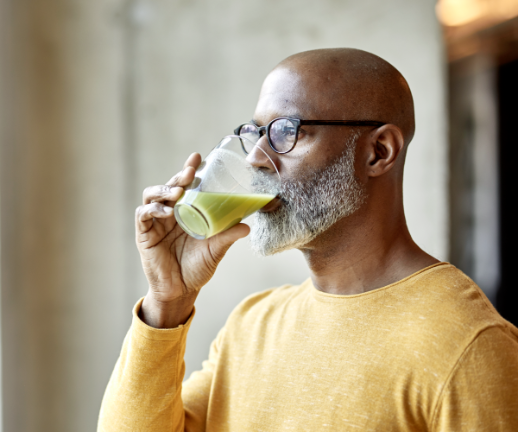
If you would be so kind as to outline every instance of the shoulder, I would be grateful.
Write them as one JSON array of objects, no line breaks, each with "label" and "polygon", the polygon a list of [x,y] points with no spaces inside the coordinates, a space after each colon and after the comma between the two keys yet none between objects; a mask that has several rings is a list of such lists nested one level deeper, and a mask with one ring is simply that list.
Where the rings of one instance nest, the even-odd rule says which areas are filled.
[{"label": "shoulder", "polygon": [[458,342],[463,338],[465,346],[473,341],[476,336],[488,328],[497,327],[508,333],[518,337],[518,330],[498,313],[481,289],[468,276],[451,264],[444,264],[432,268],[410,279],[405,285],[400,294],[406,298],[406,302],[411,308],[410,315],[418,315],[423,325],[431,324],[436,331],[443,332],[448,335],[448,339]]},{"label": "shoulder", "polygon": [[[443,264],[425,270],[386,290],[379,302],[384,324],[398,337],[393,340],[393,348],[409,357],[418,356],[420,360],[419,365],[433,372],[435,389],[440,388],[452,375],[466,354],[471,351],[482,352],[480,342],[493,335],[500,341],[512,341],[508,344],[511,353],[515,352],[518,339],[518,330],[498,313],[478,286],[461,271],[449,264]],[[500,356],[498,350],[488,348],[482,351],[487,358]]]},{"label": "shoulder", "polygon": [[465,348],[452,370],[442,389],[433,418],[433,430],[476,430],[481,425],[499,425],[498,430],[507,431],[513,431],[518,430],[518,400],[516,396],[518,391],[518,335],[507,327],[497,326],[487,328],[479,333]]}]

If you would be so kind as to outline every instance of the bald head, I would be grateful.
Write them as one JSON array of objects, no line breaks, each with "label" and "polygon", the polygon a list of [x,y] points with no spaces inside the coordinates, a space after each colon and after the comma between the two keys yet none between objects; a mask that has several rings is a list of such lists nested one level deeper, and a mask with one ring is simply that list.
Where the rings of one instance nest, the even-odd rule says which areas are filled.
[{"label": "bald head", "polygon": [[[276,80],[280,74],[292,74],[293,95],[303,99],[312,106],[307,108],[312,111],[313,119],[330,120],[373,120],[396,125],[402,130],[406,145],[411,141],[415,130],[413,99],[407,82],[397,69],[376,55],[361,50],[346,48],[324,49],[302,52],[289,57],[281,62],[266,79],[263,91],[269,91],[268,81]],[[290,89],[286,89],[288,94]]]}]

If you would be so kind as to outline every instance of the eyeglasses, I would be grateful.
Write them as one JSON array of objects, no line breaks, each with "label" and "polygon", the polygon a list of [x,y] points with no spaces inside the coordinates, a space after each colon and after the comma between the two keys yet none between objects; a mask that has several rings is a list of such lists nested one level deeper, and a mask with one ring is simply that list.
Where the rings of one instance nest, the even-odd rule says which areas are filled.
[{"label": "eyeglasses", "polygon": [[294,118],[282,117],[273,119],[267,126],[258,126],[252,123],[244,123],[234,130],[235,135],[241,136],[247,140],[242,140],[243,151],[248,154],[252,151],[254,146],[262,136],[266,134],[269,145],[276,153],[283,154],[290,152],[295,146],[297,142],[299,129],[301,125],[317,125],[340,126],[369,126],[380,127],[386,123],[375,121],[337,120],[303,120]]}]

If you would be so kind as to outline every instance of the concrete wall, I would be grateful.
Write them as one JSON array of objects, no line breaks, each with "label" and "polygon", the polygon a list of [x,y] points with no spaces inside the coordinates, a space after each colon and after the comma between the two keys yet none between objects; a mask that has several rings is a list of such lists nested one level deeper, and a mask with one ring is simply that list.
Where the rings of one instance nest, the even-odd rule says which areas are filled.
[{"label": "concrete wall", "polygon": [[95,431],[95,418],[110,368],[107,364],[115,362],[117,348],[128,324],[128,311],[135,295],[128,290],[129,282],[125,275],[125,250],[131,248],[131,239],[124,238],[124,221],[132,217],[125,212],[123,123],[121,88],[123,27],[114,19],[121,5],[116,2],[20,1],[4,2],[2,20],[10,21],[11,33],[6,36],[1,68],[10,72],[3,81],[1,162],[2,222],[2,327],[4,430],[12,432]]},{"label": "concrete wall", "polygon": [[[251,117],[263,78],[276,63],[294,52],[323,47],[351,46],[372,51],[393,63],[407,78],[416,98],[417,134],[409,152],[405,188],[408,222],[419,245],[444,260],[447,248],[445,105],[441,36],[434,12],[434,1],[378,0],[265,1],[261,3],[245,1],[97,0],[91,2],[11,0],[1,0],[4,19],[12,23],[0,59],[12,73],[2,76],[2,101],[1,182],[3,390],[4,395],[4,428],[10,432],[94,431],[100,399],[129,323],[131,305],[147,290],[132,239],[133,208],[139,204],[141,191],[147,185],[163,183],[180,168],[192,150],[206,154],[219,138]],[[198,312],[189,337],[186,359],[188,373],[199,367],[211,341],[233,307],[247,294],[287,282],[300,283],[309,273],[297,250],[262,260],[251,255],[245,240],[241,240],[231,251],[197,301]]]}]

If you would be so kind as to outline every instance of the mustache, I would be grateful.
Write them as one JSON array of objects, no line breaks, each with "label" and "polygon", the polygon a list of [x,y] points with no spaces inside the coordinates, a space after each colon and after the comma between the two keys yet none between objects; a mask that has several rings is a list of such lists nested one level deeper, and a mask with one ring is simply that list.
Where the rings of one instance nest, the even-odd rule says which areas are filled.
[{"label": "mustache", "polygon": [[282,183],[279,179],[276,174],[270,174],[259,168],[253,167],[249,167],[252,177],[251,186],[254,193],[270,194],[278,196],[281,192],[283,188]]},{"label": "mustache", "polygon": [[[260,170],[261,169],[254,168],[252,187],[254,193],[267,194],[273,195],[280,200],[285,211],[293,211],[297,213],[300,206],[305,206],[312,195],[305,192],[313,187],[312,182],[307,182],[288,179],[278,181],[277,177]],[[271,213],[261,215],[261,217],[270,218],[281,209]]]}]

